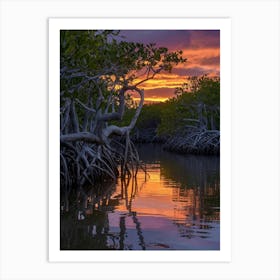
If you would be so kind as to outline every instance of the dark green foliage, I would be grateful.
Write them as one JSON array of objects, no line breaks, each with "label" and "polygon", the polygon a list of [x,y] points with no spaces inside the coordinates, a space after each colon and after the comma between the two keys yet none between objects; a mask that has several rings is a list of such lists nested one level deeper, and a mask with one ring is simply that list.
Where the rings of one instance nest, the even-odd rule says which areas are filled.
[{"label": "dark green foliage", "polygon": [[[136,127],[134,140],[139,140],[144,142],[156,140],[165,142],[165,147],[176,152],[197,153],[210,153],[215,154],[219,153],[220,130],[220,81],[218,77],[209,77],[205,75],[200,77],[188,77],[189,84],[184,84],[181,88],[176,88],[174,97],[163,103],[146,105],[144,106]],[[139,130],[141,135],[139,137]]]},{"label": "dark green foliage", "polygon": [[189,84],[185,84],[180,88],[176,88],[175,92],[176,96],[166,102],[165,107],[161,114],[161,124],[158,129],[158,134],[174,134],[187,126],[203,126],[207,129],[219,129],[220,125],[220,81],[218,77],[211,78],[205,75],[201,77],[188,77]]},{"label": "dark green foliage", "polygon": [[176,96],[163,103],[148,104],[143,107],[141,115],[138,120],[137,125],[138,130],[152,127],[156,127],[157,129],[158,136],[169,136],[175,134],[187,125],[192,126],[204,126],[208,129],[215,129],[219,130],[220,124],[220,81],[218,77],[211,78],[204,75],[201,77],[189,77],[190,84],[184,84],[181,88],[176,88],[175,92]]}]

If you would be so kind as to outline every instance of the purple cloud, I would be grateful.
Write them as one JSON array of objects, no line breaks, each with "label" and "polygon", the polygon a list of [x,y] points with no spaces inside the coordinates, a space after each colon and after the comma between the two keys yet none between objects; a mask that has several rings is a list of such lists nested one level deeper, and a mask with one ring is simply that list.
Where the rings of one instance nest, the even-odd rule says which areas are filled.
[{"label": "purple cloud", "polygon": [[192,30],[191,32],[190,30],[191,36],[191,41],[190,45],[192,49],[207,48],[219,48],[220,46],[220,31],[218,30]]},{"label": "purple cloud", "polygon": [[166,47],[171,50],[178,50],[183,48],[187,48],[191,42],[191,32],[184,30],[121,30],[120,35],[125,37],[125,40],[129,41],[140,42],[145,44],[154,43],[159,47]]},{"label": "purple cloud", "polygon": [[145,44],[152,43],[156,43],[158,47],[163,46],[167,47],[171,50],[186,49],[211,48],[218,48],[220,45],[220,30],[121,30],[120,35],[125,37],[124,40],[137,42],[141,42]]},{"label": "purple cloud", "polygon": [[216,56],[212,57],[204,57],[200,59],[199,58],[199,63],[202,65],[220,65],[220,56]]}]

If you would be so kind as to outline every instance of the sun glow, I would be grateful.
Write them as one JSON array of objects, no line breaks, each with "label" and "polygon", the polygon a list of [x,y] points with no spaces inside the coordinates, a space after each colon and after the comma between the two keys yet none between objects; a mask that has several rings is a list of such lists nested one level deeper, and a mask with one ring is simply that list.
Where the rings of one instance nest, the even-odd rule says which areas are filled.
[{"label": "sun glow", "polygon": [[[171,73],[161,73],[157,74],[154,78],[147,81],[140,85],[145,91],[145,103],[164,102],[170,98],[174,96],[175,89],[188,81],[188,76],[198,76],[204,74],[211,76],[218,76],[220,71],[220,48],[205,48],[203,49],[192,49],[183,51],[183,55],[188,58],[187,63],[182,64],[174,67]],[[139,97],[136,95],[131,95],[136,102],[139,101]],[[141,82],[141,79],[136,79],[135,83]]]},{"label": "sun glow", "polygon": [[[170,98],[157,97],[151,98],[147,97],[146,99],[145,97],[145,104],[156,103],[164,102],[168,100]],[[141,99],[136,97],[134,98],[133,96],[133,99],[134,101],[139,102],[140,100]]]},{"label": "sun glow", "polygon": [[[152,42],[156,44],[157,48],[163,46],[169,49],[169,51],[177,51],[182,50],[182,56],[188,60],[184,63],[181,63],[173,67],[171,73],[165,72],[161,72],[155,75],[155,77],[144,82],[138,85],[145,91],[145,103],[159,102],[163,102],[174,96],[175,88],[183,86],[181,85],[187,82],[187,78],[191,76],[200,76],[206,74],[211,77],[220,75],[220,34],[218,30],[193,30],[161,32],[154,30],[148,32],[144,31],[124,31],[125,38],[129,41],[143,42],[145,44]],[[142,81],[146,78],[147,73],[144,69],[142,72],[134,73],[137,78],[133,81],[136,84]],[[135,94],[131,96],[135,101],[139,101],[139,97]]]}]

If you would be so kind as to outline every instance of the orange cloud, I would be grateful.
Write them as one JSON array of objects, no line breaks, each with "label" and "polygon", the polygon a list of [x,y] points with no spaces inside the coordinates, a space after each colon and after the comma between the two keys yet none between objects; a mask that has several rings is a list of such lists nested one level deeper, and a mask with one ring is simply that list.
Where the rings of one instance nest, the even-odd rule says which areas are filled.
[{"label": "orange cloud", "polygon": [[[220,67],[220,48],[204,48],[202,49],[187,49],[183,50],[183,56],[187,58],[187,63],[182,64],[177,66],[173,69],[172,73],[161,73],[155,76],[155,78],[147,81],[140,86],[148,93],[145,98],[146,102],[157,102],[164,101],[173,96],[176,87],[180,87],[183,83],[187,82],[187,76],[198,76],[203,74],[207,74],[210,76],[214,76],[219,75]],[[135,101],[140,99],[136,96],[134,97]],[[141,79],[136,79],[136,83],[141,81]]]},{"label": "orange cloud", "polygon": [[[129,40],[136,41],[140,41],[144,43],[154,42],[158,46],[166,46],[170,51],[181,50],[183,51],[183,57],[188,59],[186,63],[178,65],[172,69],[172,73],[160,73],[155,78],[140,85],[145,91],[145,103],[156,102],[161,102],[166,100],[174,95],[175,88],[180,86],[187,81],[187,76],[199,76],[205,74],[212,76],[220,76],[220,30],[170,30],[135,30],[131,31],[127,30],[122,32]],[[145,78],[143,76],[136,80],[136,83]],[[137,101],[140,98],[136,95],[132,97]]]},{"label": "orange cloud", "polygon": [[[184,56],[187,57],[187,67],[192,67],[196,66],[203,67],[211,65],[211,66],[215,65],[216,66],[214,67],[219,69],[220,64],[219,60],[220,54],[220,48],[208,48],[204,49],[196,49],[184,50],[183,53]],[[215,61],[213,61],[213,58],[215,58]],[[214,64],[212,63],[215,62]]]}]

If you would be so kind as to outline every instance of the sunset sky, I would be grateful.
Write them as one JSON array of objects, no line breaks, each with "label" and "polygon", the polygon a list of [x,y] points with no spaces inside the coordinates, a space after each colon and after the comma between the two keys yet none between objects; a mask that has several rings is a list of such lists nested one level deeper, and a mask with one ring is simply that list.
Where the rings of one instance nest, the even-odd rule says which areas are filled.
[{"label": "sunset sky", "polygon": [[122,30],[120,35],[125,36],[125,40],[143,43],[156,43],[156,47],[167,47],[171,51],[182,50],[184,58],[188,58],[186,64],[181,64],[174,68],[171,73],[164,72],[159,74],[152,80],[150,80],[141,86],[145,89],[145,103],[164,101],[170,97],[174,96],[174,89],[186,82],[188,76],[196,76],[204,74],[208,74],[210,76],[220,76],[220,30]]}]

